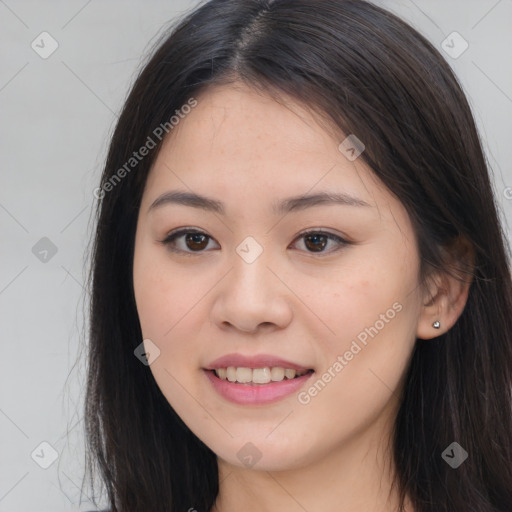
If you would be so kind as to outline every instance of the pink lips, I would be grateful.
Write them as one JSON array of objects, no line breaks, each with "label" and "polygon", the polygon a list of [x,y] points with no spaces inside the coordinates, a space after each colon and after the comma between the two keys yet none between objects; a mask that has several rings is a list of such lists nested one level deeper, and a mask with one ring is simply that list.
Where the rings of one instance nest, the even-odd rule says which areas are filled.
[{"label": "pink lips", "polygon": [[302,376],[277,382],[271,382],[267,384],[243,384],[220,379],[213,370],[218,368],[237,367],[255,368],[272,367],[280,367],[294,369],[299,372],[308,370],[308,368],[273,356],[264,354],[250,357],[237,354],[230,354],[215,360],[204,369],[204,373],[213,387],[223,398],[234,403],[244,405],[262,405],[272,403],[298,391],[314,373],[310,372]]},{"label": "pink lips", "polygon": [[304,371],[310,369],[307,367],[301,366],[292,362],[282,359],[276,357],[271,355],[263,354],[252,356],[244,356],[240,354],[228,354],[217,359],[210,363],[206,368],[208,370],[212,370],[220,368],[226,368],[231,366],[236,367],[256,368],[271,367],[280,367],[292,369],[299,371]]}]

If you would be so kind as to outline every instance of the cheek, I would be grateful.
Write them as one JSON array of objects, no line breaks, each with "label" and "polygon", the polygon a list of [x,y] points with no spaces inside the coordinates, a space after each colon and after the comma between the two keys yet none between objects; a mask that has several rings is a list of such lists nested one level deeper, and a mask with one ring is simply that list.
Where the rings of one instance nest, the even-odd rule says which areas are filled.
[{"label": "cheek", "polygon": [[169,337],[175,327],[199,299],[199,287],[195,285],[185,273],[172,269],[168,258],[164,250],[153,247],[146,241],[135,248],[133,274],[135,299],[142,330],[144,337],[163,339]]},{"label": "cheek", "polygon": [[204,349],[205,333],[200,332],[207,324],[208,313],[206,310],[208,293],[218,280],[217,273],[201,273],[201,278],[197,277],[200,272],[197,268],[189,271],[172,265],[165,251],[141,247],[138,253],[136,249],[134,261],[134,290],[138,315],[144,340],[148,338],[160,349],[160,355],[151,365],[151,370],[159,382],[171,393],[174,386],[169,380],[168,371],[183,384],[196,376],[190,373],[190,368],[199,368],[199,357]]},{"label": "cheek", "polygon": [[134,261],[134,288],[138,313],[144,338],[150,338],[158,347],[160,352],[149,368],[158,387],[171,407],[196,435],[203,440],[207,434],[221,440],[225,433],[213,419],[201,402],[192,397],[199,396],[197,387],[200,374],[199,356],[204,348],[201,342],[204,338],[199,331],[206,313],[202,299],[214,283],[208,284],[206,279],[198,281],[197,276],[172,268],[168,261],[159,261],[160,257],[149,251],[144,255],[141,250],[140,259]]},{"label": "cheek", "polygon": [[[348,349],[352,340],[358,337],[362,342],[370,336],[368,329],[375,334],[375,329],[380,333],[397,331],[398,325],[403,323],[403,317],[410,317],[414,312],[410,307],[414,301],[415,296],[411,291],[417,286],[415,264],[400,262],[400,255],[388,256],[383,252],[377,257],[373,254],[357,256],[358,261],[348,262],[323,280],[323,286],[319,288],[317,283],[316,293],[305,294],[305,302],[313,311],[317,312],[320,319],[329,327],[330,335],[324,337],[331,350]],[[303,283],[303,290],[307,285]]]},{"label": "cheek", "polygon": [[378,411],[394,393],[407,366],[415,341],[416,324],[419,312],[419,297],[417,293],[417,263],[409,254],[400,254],[379,252],[379,256],[373,260],[363,258],[341,272],[339,278],[328,287],[337,290],[315,305],[324,316],[322,317],[335,334],[323,338],[321,349],[323,365],[318,377],[327,384],[318,383],[317,390],[310,390],[318,407],[324,408],[333,421],[342,422],[346,420],[340,409],[329,407],[332,403],[343,404],[343,411],[350,410],[363,416],[371,411]]},{"label": "cheek", "polygon": [[[323,362],[318,377],[321,381],[303,400],[308,401],[308,396],[336,422],[348,421],[340,411],[350,410],[362,417],[371,412],[379,411],[397,389],[414,347],[417,318],[419,313],[419,297],[417,292],[418,265],[413,253],[397,250],[395,246],[393,251],[374,251],[347,264],[323,290],[323,295],[310,295],[311,306],[334,333],[317,337],[319,360]],[[344,404],[341,409],[331,408],[332,403]]]}]

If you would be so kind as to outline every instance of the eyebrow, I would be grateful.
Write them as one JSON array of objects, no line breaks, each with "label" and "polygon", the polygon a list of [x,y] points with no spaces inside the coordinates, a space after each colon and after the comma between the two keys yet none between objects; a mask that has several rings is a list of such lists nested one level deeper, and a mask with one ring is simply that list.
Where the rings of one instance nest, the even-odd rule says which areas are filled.
[{"label": "eyebrow", "polygon": [[[345,193],[337,193],[325,191],[321,191],[313,194],[290,197],[282,200],[273,202],[272,209],[275,215],[283,214],[294,211],[298,211],[321,205],[341,205],[363,207],[371,207],[371,205],[365,201]],[[225,215],[225,211],[224,204],[220,201],[198,194],[189,192],[174,190],[176,191],[169,191],[159,196],[149,207],[148,213],[160,207],[170,204],[177,204],[201,209],[203,210]]]}]

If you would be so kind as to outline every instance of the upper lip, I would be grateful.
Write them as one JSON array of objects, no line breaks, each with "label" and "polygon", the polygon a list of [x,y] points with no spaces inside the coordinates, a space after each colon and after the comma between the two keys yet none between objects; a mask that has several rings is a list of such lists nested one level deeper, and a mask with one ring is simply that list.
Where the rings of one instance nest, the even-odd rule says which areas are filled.
[{"label": "upper lip", "polygon": [[262,354],[251,356],[247,356],[234,353],[225,355],[211,362],[205,369],[208,370],[213,370],[221,368],[234,367],[258,368],[271,367],[281,367],[287,369],[294,369],[298,371],[306,371],[312,369],[275,356],[266,354]]}]

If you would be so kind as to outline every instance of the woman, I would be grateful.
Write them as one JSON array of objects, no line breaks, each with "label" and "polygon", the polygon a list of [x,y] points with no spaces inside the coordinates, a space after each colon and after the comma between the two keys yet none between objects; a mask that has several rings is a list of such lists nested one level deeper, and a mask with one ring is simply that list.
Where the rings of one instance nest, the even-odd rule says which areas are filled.
[{"label": "woman", "polygon": [[86,418],[90,476],[98,466],[113,511],[192,511],[273,510],[409,512],[512,511],[512,307],[509,263],[483,153],[469,106],[454,75],[437,50],[410,26],[381,8],[357,0],[211,0],[193,11],[160,43],[131,90],[114,133],[100,186],[91,276],[92,295]]}]

